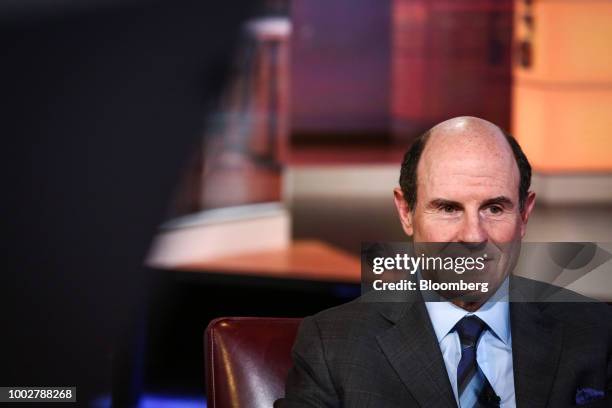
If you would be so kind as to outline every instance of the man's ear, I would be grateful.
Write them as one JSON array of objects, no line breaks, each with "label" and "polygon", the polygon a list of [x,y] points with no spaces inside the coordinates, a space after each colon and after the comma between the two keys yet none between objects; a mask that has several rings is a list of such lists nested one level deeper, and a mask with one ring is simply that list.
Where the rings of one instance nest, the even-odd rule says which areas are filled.
[{"label": "man's ear", "polygon": [[394,200],[397,211],[404,231],[408,236],[412,236],[414,232],[413,227],[413,222],[411,210],[408,205],[405,199],[401,188],[397,187],[393,189],[394,196]]},{"label": "man's ear", "polygon": [[521,237],[524,237],[526,230],[526,226],[531,213],[534,207],[535,203],[536,194],[529,190],[524,206],[523,210],[521,213],[521,219],[522,223],[521,228]]}]

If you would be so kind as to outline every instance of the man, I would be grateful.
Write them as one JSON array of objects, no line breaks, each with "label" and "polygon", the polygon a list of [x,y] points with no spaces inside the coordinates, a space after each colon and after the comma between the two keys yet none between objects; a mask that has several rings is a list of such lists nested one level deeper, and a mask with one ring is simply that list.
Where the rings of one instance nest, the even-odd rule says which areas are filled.
[{"label": "man", "polygon": [[[515,264],[506,258],[505,266],[494,270],[503,272],[487,277],[493,290],[477,297],[445,297],[446,301],[367,302],[360,299],[304,319],[293,349],[293,366],[287,380],[285,398],[275,404],[281,407],[473,407],[479,406],[528,407],[612,406],[612,318],[608,306],[596,303],[495,302],[489,297],[503,295],[525,286],[524,281],[506,276]],[[523,238],[536,195],[529,191],[531,172],[529,162],[514,139],[489,122],[474,117],[459,117],[439,124],[418,139],[404,158],[399,187],[394,190],[395,202],[403,229],[416,245],[426,242],[449,243],[471,247],[508,248]],[[546,291],[549,286],[542,284],[527,288]],[[502,258],[513,252],[501,250]]]}]

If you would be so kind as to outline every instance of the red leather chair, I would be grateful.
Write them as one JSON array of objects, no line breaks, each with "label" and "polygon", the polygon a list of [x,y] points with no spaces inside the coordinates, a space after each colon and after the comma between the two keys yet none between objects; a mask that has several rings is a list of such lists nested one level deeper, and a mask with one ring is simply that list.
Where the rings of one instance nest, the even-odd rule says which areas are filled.
[{"label": "red leather chair", "polygon": [[207,403],[209,408],[255,408],[272,407],[275,400],[284,395],[284,385],[287,374],[292,364],[291,351],[301,319],[289,318],[224,317],[213,320],[208,326],[205,333],[205,356]]}]

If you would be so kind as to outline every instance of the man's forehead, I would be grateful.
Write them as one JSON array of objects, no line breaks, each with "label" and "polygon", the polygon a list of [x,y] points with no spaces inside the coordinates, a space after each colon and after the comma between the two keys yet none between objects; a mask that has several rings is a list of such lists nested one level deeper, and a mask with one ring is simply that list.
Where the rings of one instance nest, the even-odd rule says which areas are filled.
[{"label": "man's forehead", "polygon": [[451,169],[446,173],[442,167],[439,171],[426,172],[425,177],[419,178],[417,193],[421,200],[429,201],[436,199],[444,199],[464,202],[473,201],[479,202],[488,200],[494,197],[502,196],[514,199],[518,199],[518,189],[519,179],[518,174],[514,174],[513,169],[505,172],[491,171],[487,173],[464,171],[454,171]]},{"label": "man's forehead", "polygon": [[518,187],[519,177],[519,171],[511,148],[505,136],[498,127],[488,122],[474,118],[456,118],[445,122],[433,128],[422,155],[417,171],[417,177],[418,183],[430,191],[450,187],[458,188],[477,187],[488,187],[507,190],[508,187],[513,190]]},{"label": "man's forehead", "polygon": [[490,149],[446,149],[438,152],[433,152],[429,155],[423,155],[423,159],[419,164],[419,180],[424,181],[432,177],[458,177],[462,176],[462,179],[471,178],[488,178],[492,177],[500,179],[505,179],[512,178],[519,175],[518,167],[513,156],[508,154]]}]

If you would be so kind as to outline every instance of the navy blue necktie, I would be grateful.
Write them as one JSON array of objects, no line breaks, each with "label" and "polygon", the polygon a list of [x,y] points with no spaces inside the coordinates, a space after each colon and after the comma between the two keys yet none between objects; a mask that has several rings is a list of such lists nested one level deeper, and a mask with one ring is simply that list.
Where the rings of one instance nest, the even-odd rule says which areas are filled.
[{"label": "navy blue necktie", "polygon": [[480,368],[477,363],[476,356],[478,340],[487,327],[481,319],[473,315],[463,317],[456,325],[455,328],[459,336],[462,349],[461,358],[457,368],[457,386],[460,404],[461,408],[492,407],[499,407],[500,399],[495,393],[491,385]]}]

